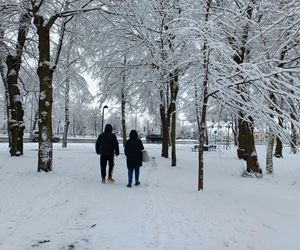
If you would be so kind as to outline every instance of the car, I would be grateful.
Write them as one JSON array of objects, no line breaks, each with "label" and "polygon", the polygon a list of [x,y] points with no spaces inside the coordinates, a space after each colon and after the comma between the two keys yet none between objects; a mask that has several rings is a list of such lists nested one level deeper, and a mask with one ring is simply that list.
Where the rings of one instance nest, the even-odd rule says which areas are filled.
[{"label": "car", "polygon": [[149,142],[162,142],[163,138],[162,135],[158,134],[148,134],[146,137],[146,141]]},{"label": "car", "polygon": [[[35,130],[36,131],[33,131],[31,138],[32,142],[38,142],[39,135],[39,131]],[[52,138],[52,142],[59,142],[60,140],[60,139],[57,135],[56,137],[53,133]]]}]

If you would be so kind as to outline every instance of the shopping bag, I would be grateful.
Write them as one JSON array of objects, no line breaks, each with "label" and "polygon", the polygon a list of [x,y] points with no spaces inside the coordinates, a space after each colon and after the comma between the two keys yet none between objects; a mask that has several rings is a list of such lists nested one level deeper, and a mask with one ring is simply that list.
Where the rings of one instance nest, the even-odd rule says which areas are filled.
[{"label": "shopping bag", "polygon": [[142,153],[142,161],[145,162],[149,162],[150,160],[148,154],[146,150],[143,150]]}]

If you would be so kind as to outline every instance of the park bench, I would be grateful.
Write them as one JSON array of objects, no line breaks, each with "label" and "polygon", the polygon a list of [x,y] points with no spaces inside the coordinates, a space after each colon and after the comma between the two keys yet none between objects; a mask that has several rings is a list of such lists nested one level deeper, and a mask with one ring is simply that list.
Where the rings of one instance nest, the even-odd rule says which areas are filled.
[{"label": "park bench", "polygon": [[[204,151],[216,151],[217,147],[217,145],[210,144],[212,145],[204,145]],[[194,145],[194,147],[192,149],[193,152],[199,151],[199,145]]]}]

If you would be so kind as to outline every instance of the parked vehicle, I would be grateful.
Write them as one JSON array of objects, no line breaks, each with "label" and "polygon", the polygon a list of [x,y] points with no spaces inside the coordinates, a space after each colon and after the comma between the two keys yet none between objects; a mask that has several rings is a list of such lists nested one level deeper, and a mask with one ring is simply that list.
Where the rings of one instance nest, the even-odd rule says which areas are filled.
[{"label": "parked vehicle", "polygon": [[[35,132],[34,130],[31,138],[32,142],[38,142],[39,132],[40,131],[35,130]],[[59,142],[60,140],[60,138],[58,136],[52,135],[52,142]]]},{"label": "parked vehicle", "polygon": [[148,134],[146,137],[146,141],[149,142],[162,142],[163,138],[162,139],[162,135],[158,134]]}]

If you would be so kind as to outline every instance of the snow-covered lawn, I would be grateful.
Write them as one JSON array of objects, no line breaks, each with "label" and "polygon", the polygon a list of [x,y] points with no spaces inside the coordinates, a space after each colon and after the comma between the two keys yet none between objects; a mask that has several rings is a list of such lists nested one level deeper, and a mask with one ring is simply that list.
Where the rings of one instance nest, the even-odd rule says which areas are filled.
[{"label": "snow-covered lawn", "polygon": [[[50,173],[37,173],[37,144],[25,143],[25,155],[19,158],[12,158],[8,156],[7,144],[1,143],[0,151],[0,250],[48,249],[133,250],[153,249],[168,250],[214,250],[231,249],[242,250],[246,249],[257,250],[300,250],[300,155],[291,155],[287,148],[282,159],[274,159],[275,174],[261,179],[240,178],[244,163],[236,159],[235,148],[228,151],[222,149],[216,152],[207,152],[205,156],[205,190],[197,192],[197,153],[191,151],[192,145],[178,145],[178,167],[170,167],[170,161],[160,157],[160,145],[144,144],[153,160],[141,169],[141,186],[126,189],[127,179],[127,172],[124,153],[117,158],[114,172],[115,184],[100,184],[99,157],[94,153],[94,144],[69,144],[67,149],[62,149],[60,144],[55,144],[54,159],[54,171]],[[265,146],[258,146],[258,153],[262,167],[265,161]]]}]

